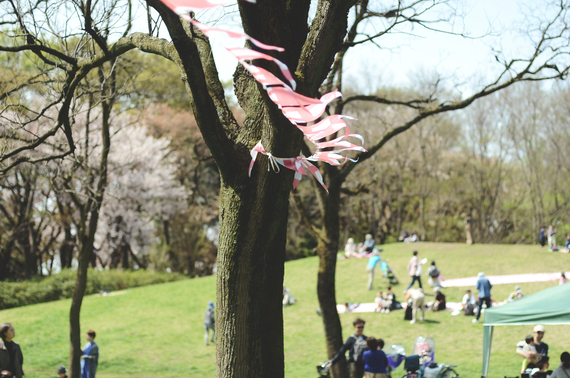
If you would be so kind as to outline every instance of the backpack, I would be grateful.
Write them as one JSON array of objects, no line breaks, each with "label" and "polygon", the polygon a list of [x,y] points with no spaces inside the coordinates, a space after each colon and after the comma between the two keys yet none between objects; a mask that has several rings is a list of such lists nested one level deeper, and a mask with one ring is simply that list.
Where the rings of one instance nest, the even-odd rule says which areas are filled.
[{"label": "backpack", "polygon": [[413,310],[411,305],[409,304],[408,304],[405,311],[405,315],[404,320],[412,320],[413,318]]},{"label": "backpack", "polygon": [[474,307],[476,307],[472,304],[470,303],[466,305],[465,311],[465,315],[468,316],[473,316],[475,315],[474,311]]},{"label": "backpack", "polygon": [[430,274],[429,274],[431,278],[435,278],[439,276],[440,274],[440,273],[437,267],[436,268],[435,265],[433,270],[431,270]]},{"label": "backpack", "polygon": [[356,340],[354,345],[353,348],[353,353],[354,359],[356,363],[362,363],[364,359],[362,359],[364,351],[368,350],[366,340],[356,335],[352,335]]}]

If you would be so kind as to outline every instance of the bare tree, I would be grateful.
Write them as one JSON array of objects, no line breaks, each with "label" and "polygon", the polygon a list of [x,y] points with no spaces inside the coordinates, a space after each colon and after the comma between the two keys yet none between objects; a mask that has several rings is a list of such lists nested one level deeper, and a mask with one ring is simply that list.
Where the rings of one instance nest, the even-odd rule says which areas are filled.
[{"label": "bare tree", "polygon": [[[413,111],[412,116],[390,127],[368,147],[368,151],[354,156],[362,163],[370,159],[397,135],[405,132],[425,119],[440,114],[466,108],[477,100],[502,90],[518,82],[527,81],[538,81],[566,78],[569,68],[566,60],[570,51],[568,40],[569,31],[567,27],[569,5],[565,2],[553,2],[549,4],[550,18],[542,20],[529,31],[528,37],[534,44],[534,49],[519,57],[513,58],[505,58],[500,51],[496,53],[496,60],[503,68],[496,78],[468,97],[447,99],[437,98],[443,95],[438,77],[423,95],[410,98],[397,93],[386,96],[370,95],[355,95],[338,101],[332,112],[340,115],[351,102],[364,101]],[[341,325],[336,311],[335,280],[336,255],[339,249],[339,218],[340,200],[343,186],[356,165],[348,164],[341,167],[321,166],[329,192],[316,188],[317,201],[322,221],[318,224],[313,224],[307,216],[301,216],[318,241],[319,268],[318,277],[318,295],[323,317],[327,343],[327,352],[330,357],[334,356],[342,344]],[[354,8],[354,21],[350,27],[341,50],[338,54],[324,86],[326,91],[335,87],[342,88],[343,80],[343,60],[348,50],[353,46],[367,42],[377,42],[379,38],[407,22],[429,28],[434,28],[429,20],[424,18],[428,10],[446,3],[444,2],[424,2],[420,1],[400,2],[392,8],[376,11],[372,2],[364,1],[357,3]],[[373,34],[362,32],[364,23],[376,18],[382,20],[384,28]],[[347,376],[346,371],[342,365],[332,371],[334,376]],[[303,152],[308,153],[309,147],[304,145]],[[300,204],[301,211],[305,207]]]}]

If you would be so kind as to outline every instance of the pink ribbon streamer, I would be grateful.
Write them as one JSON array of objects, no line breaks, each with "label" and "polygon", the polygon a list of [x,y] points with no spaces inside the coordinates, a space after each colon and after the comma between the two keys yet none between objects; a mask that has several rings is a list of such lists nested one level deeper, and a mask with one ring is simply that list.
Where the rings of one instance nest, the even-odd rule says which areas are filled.
[{"label": "pink ribbon streamer", "polygon": [[279,158],[274,156],[270,153],[268,153],[262,145],[260,140],[250,152],[252,159],[250,163],[248,175],[251,176],[251,172],[259,152],[260,153],[267,156],[269,160],[268,171],[272,167],[278,172],[277,163],[296,172],[295,173],[293,184],[293,188],[295,189],[301,180],[303,175],[309,175],[308,171],[313,175],[328,193],[328,189],[325,184],[321,173],[314,165],[310,163],[310,158],[300,155],[294,158]]},{"label": "pink ribbon streamer", "polygon": [[[175,12],[181,14],[186,13],[191,10],[212,8],[218,6],[223,6],[229,4],[232,0],[162,0],[162,2]],[[254,0],[243,0],[251,3],[257,2]]]},{"label": "pink ribbon streamer", "polygon": [[[229,47],[222,44],[229,52],[235,56],[240,64],[249,71],[268,93],[270,99],[279,107],[286,118],[300,129],[308,139],[316,145],[317,151],[308,158],[302,155],[294,158],[276,158],[265,150],[260,141],[250,152],[252,159],[249,168],[249,176],[259,152],[269,157],[270,164],[268,170],[272,167],[275,171],[279,171],[279,164],[296,172],[293,185],[295,189],[302,177],[310,172],[328,192],[320,172],[310,161],[322,161],[332,165],[340,165],[353,160],[338,154],[344,151],[366,151],[363,147],[347,141],[346,138],[351,137],[357,138],[363,143],[363,138],[358,134],[351,134],[348,126],[342,118],[353,118],[340,115],[332,115],[311,126],[299,126],[300,123],[310,123],[315,121],[323,115],[329,103],[342,95],[338,90],[325,94],[319,99],[310,98],[295,92],[296,83],[287,66],[278,59],[261,52],[241,47]],[[228,4],[232,0],[162,0],[169,8],[199,29],[210,38],[218,36],[234,39],[247,39],[261,49],[283,52],[283,48],[262,43],[244,33],[235,32],[209,26],[192,19],[188,12],[197,9],[204,9]],[[276,64],[285,78],[289,83],[290,87],[270,72],[247,62],[258,59],[268,60]],[[344,135],[329,140],[319,141],[335,134],[342,129],[346,129]],[[332,148],[332,151],[320,151],[325,148]],[[256,0],[243,0],[254,4]]]}]

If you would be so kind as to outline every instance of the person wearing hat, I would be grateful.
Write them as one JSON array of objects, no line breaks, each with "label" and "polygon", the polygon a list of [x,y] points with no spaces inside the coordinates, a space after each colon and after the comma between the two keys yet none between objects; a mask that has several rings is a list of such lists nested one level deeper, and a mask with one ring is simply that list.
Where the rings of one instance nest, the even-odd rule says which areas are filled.
[{"label": "person wearing hat", "polygon": [[57,370],[57,373],[60,378],[68,378],[66,374],[66,368],[63,366],[59,366]]},{"label": "person wearing hat", "polygon": [[483,272],[479,272],[478,276],[479,278],[476,284],[475,288],[479,291],[478,296],[478,306],[479,310],[477,312],[476,318],[472,320],[473,323],[477,323],[481,314],[484,302],[487,308],[491,308],[491,290],[492,286],[489,280],[485,276]]},{"label": "person wearing hat", "polygon": [[[524,351],[522,347],[517,347],[516,353],[526,358],[530,358],[534,356],[548,356],[548,344],[542,342],[543,337],[545,332],[545,328],[541,325],[534,326],[533,334],[534,340],[534,346],[537,352],[528,351]],[[547,363],[543,370],[548,370],[548,365]]]},{"label": "person wearing hat", "polygon": [[524,292],[523,294],[521,287],[517,285],[514,289],[516,290],[510,294],[507,300],[507,302],[511,302],[521,298],[525,296]]},{"label": "person wearing hat", "polygon": [[205,336],[204,341],[206,346],[208,345],[209,333],[210,328],[213,332],[211,340],[213,343],[215,339],[215,314],[214,309],[215,305],[211,300],[208,304],[208,305],[207,309],[205,313],[204,327],[205,331]]},{"label": "person wearing hat", "polygon": [[375,272],[376,267],[380,262],[381,261],[380,254],[377,250],[374,250],[369,258],[368,264],[366,269],[369,275],[368,286],[368,290],[373,290],[374,270]]}]

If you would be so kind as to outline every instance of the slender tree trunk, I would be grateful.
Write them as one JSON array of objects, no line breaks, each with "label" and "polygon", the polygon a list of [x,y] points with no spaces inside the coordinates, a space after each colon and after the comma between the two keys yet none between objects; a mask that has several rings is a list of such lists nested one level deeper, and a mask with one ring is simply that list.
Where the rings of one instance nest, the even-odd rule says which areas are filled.
[{"label": "slender tree trunk", "polygon": [[[92,251],[93,245],[88,235],[84,235],[80,238],[79,245],[78,267],[75,286],[72,296],[72,302],[70,312],[70,352],[69,369],[71,377],[76,378],[81,377],[80,366],[80,361],[82,353],[81,346],[80,314],[82,302],[85,292],[87,281],[88,269]],[[87,231],[89,235],[91,233]]]},{"label": "slender tree trunk", "polygon": [[[0,248],[0,281],[4,281],[8,278],[9,270],[9,265],[11,258],[12,251],[14,247],[15,242],[13,237],[10,237],[6,243],[5,247]],[[2,235],[0,235],[0,240],[1,242]]]},{"label": "slender tree trunk", "polygon": [[[340,225],[339,221],[340,201],[340,188],[342,184],[334,176],[338,171],[327,167],[329,183],[329,194],[325,199],[324,204],[322,237],[319,240],[317,251],[319,258],[319,267],[317,279],[317,291],[325,332],[328,358],[333,358],[343,345],[342,328],[336,307],[336,290],[335,285],[336,263],[339,246]],[[348,377],[348,368],[345,360],[341,358],[341,361],[334,365],[331,370],[333,378],[343,378]]]},{"label": "slender tree trunk", "polygon": [[[97,181],[94,196],[89,198],[81,210],[81,222],[78,234],[79,247],[78,266],[75,288],[72,297],[72,302],[70,312],[70,346],[69,369],[72,378],[80,378],[81,374],[80,370],[81,344],[80,315],[81,307],[87,282],[88,267],[93,255],[93,245],[101,207],[107,182],[108,156],[110,149],[110,138],[109,125],[110,113],[112,106],[112,99],[102,102],[102,148],[101,159],[99,165]],[[76,199],[76,204],[80,201]]]}]

